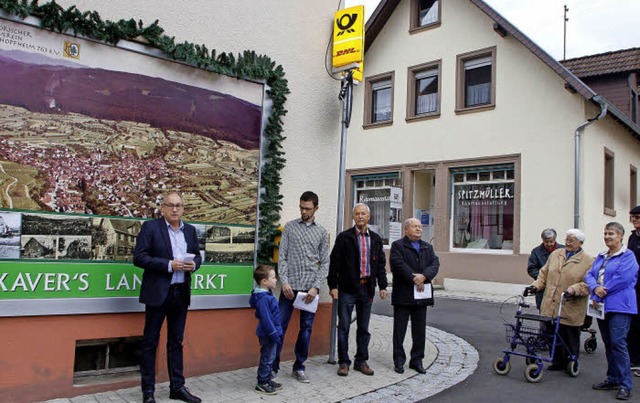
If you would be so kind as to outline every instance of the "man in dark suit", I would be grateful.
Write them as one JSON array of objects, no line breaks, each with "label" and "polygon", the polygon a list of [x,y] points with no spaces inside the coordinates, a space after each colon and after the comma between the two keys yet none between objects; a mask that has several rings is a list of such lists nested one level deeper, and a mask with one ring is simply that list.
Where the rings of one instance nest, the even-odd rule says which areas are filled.
[{"label": "man in dark suit", "polygon": [[[183,374],[183,339],[190,296],[191,273],[199,268],[201,260],[195,228],[181,220],[184,210],[184,204],[182,196],[176,193],[168,193],[161,206],[162,218],[145,222],[142,227],[137,239],[134,255],[134,265],[144,269],[139,301],[145,304],[145,322],[140,361],[141,383],[144,403],[155,403],[154,395],[155,387],[155,364],[157,347],[161,328],[165,318],[167,318],[167,361],[170,383],[170,398],[191,403],[200,403],[201,399],[191,394],[185,386],[185,380]],[[190,259],[185,254],[192,254],[196,256]]]},{"label": "man in dark suit", "polygon": [[408,218],[403,224],[405,236],[391,244],[390,265],[393,276],[392,304],[394,313],[393,336],[393,356],[395,371],[403,374],[406,357],[403,345],[409,319],[411,317],[412,348],[410,354],[409,367],[422,375],[426,373],[423,363],[426,335],[425,336],[427,306],[433,305],[433,298],[422,299],[419,293],[425,291],[425,287],[430,284],[439,271],[439,260],[430,244],[422,240],[422,225],[420,221],[414,218]]},{"label": "man in dark suit", "polygon": [[386,260],[381,237],[367,226],[370,218],[370,209],[365,203],[359,203],[354,206],[353,215],[355,226],[340,233],[337,237],[330,256],[330,264],[329,273],[327,278],[331,297],[338,302],[338,359],[339,367],[337,372],[338,376],[347,376],[351,362],[349,355],[348,340],[352,313],[355,306],[357,317],[357,326],[356,339],[357,349],[354,359],[354,369],[366,375],[373,375],[374,371],[369,366],[367,362],[369,357],[368,350],[370,339],[369,326],[372,304],[377,283],[380,289],[379,295],[381,299],[386,299],[387,293]]}]

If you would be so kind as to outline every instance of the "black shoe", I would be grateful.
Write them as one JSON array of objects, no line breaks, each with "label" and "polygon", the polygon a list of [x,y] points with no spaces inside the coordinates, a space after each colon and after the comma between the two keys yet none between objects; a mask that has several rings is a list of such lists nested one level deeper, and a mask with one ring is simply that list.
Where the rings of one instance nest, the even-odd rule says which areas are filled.
[{"label": "black shoe", "polygon": [[619,385],[611,383],[607,380],[604,381],[593,385],[592,384],[592,388],[595,390],[614,390],[619,388]]},{"label": "black shoe", "polygon": [[421,374],[426,374],[426,371],[421,363],[417,364],[411,364],[410,363],[409,368],[412,369]]},{"label": "black shoe", "polygon": [[144,395],[143,393],[143,403],[156,403],[153,392],[149,394],[145,393]]},{"label": "black shoe", "polygon": [[553,363],[546,368],[549,371],[561,371],[566,369],[566,365],[559,363]]},{"label": "black shoe", "polygon": [[621,387],[618,391],[616,398],[618,400],[629,400],[630,398],[630,394],[631,394],[629,390],[623,387]]},{"label": "black shoe", "polygon": [[399,365],[401,366],[396,365],[394,368],[395,372],[399,374],[403,374],[404,373],[404,369],[403,366]]},{"label": "black shoe", "polygon": [[201,403],[202,400],[198,397],[190,393],[186,387],[182,387],[182,388],[175,391],[171,391],[169,398],[175,400],[180,400],[189,403]]}]

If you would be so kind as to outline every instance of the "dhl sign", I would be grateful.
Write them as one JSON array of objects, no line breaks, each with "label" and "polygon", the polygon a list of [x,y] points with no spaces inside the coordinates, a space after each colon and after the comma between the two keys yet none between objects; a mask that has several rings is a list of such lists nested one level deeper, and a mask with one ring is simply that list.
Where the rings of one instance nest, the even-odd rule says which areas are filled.
[{"label": "dhl sign", "polygon": [[333,52],[332,63],[333,67],[339,67],[354,63],[362,62],[364,54],[364,6],[360,5],[337,11],[334,15],[333,42]]}]

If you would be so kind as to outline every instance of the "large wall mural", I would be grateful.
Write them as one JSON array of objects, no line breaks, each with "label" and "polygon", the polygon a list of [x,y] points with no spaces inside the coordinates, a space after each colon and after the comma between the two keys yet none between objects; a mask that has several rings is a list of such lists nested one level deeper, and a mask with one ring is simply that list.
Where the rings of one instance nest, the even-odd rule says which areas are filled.
[{"label": "large wall mural", "polygon": [[[143,272],[130,265],[136,236],[144,220],[158,216],[161,197],[169,191],[177,191],[183,194],[186,206],[184,219],[197,227],[206,269],[218,278],[236,275],[244,284],[233,292],[248,293],[251,287],[250,270],[254,254],[260,150],[264,88],[262,84],[216,74],[150,55],[142,45],[130,43],[117,47],[55,33],[13,21],[0,19],[0,199],[0,300],[28,299],[41,294],[30,288],[17,264],[31,262],[27,267],[45,276],[49,271],[82,270],[78,265],[101,262],[120,267],[130,287],[113,296],[137,297],[136,285]],[[69,293],[54,297],[83,298],[80,280],[75,293],[68,280]],[[208,295],[222,295],[226,292],[215,286]],[[91,281],[89,269],[82,280]],[[51,262],[68,262],[64,266]]]}]

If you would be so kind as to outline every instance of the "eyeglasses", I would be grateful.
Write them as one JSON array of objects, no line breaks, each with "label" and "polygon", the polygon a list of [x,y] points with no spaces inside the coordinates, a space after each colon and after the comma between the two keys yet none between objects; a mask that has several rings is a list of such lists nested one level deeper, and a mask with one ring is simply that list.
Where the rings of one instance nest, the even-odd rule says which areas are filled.
[{"label": "eyeglasses", "polygon": [[578,243],[579,241],[578,239],[572,238],[565,238],[565,241],[564,239],[565,244],[569,244]]},{"label": "eyeglasses", "polygon": [[164,203],[163,205],[168,208],[171,209],[177,209],[179,210],[183,208],[185,206],[182,204],[178,204]]},{"label": "eyeglasses", "polygon": [[307,207],[299,206],[300,210],[303,211],[311,211],[315,208],[311,207]]},{"label": "eyeglasses", "polygon": [[632,220],[636,219],[640,219],[640,215],[632,214],[631,216],[630,214],[630,219]]}]

